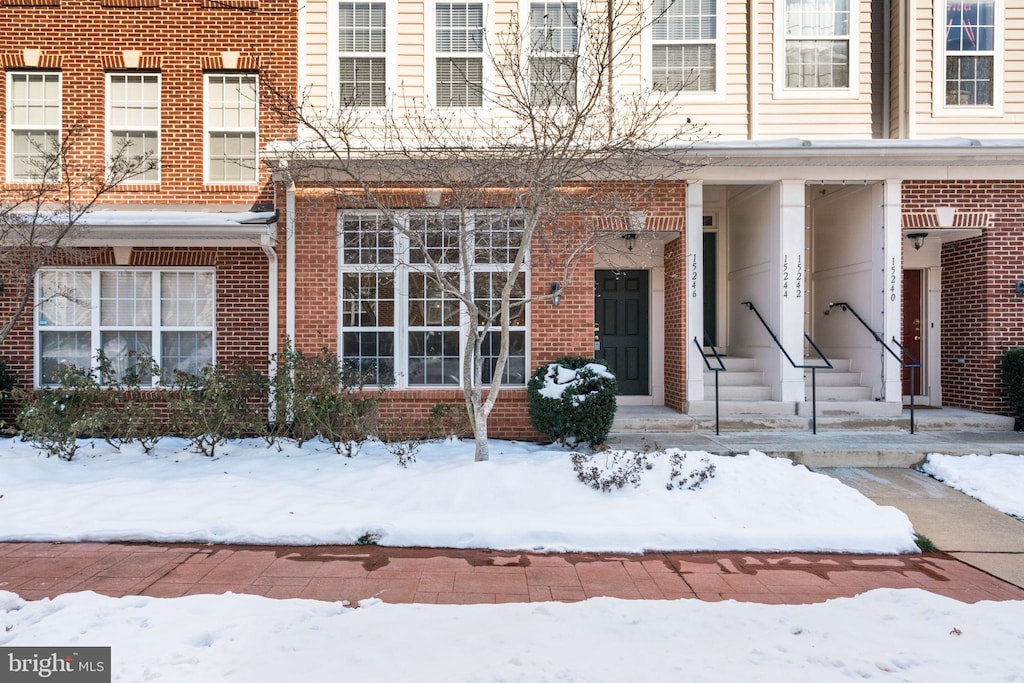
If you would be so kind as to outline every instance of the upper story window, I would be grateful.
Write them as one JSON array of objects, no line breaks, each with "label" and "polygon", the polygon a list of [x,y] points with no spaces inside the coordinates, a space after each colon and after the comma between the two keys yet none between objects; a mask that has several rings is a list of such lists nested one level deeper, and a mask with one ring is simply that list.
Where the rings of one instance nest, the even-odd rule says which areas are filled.
[{"label": "upper story window", "polygon": [[136,74],[108,74],[107,121],[107,136],[108,160],[126,170],[128,182],[159,182],[160,133],[160,76],[154,73]]},{"label": "upper story window", "polygon": [[212,183],[252,183],[258,181],[258,86],[256,74],[206,74],[206,181]]},{"label": "upper story window", "polygon": [[945,66],[944,102],[946,106],[993,106],[995,102],[997,21],[995,0],[983,0],[968,3],[950,0],[945,0],[944,26]]},{"label": "upper story window", "polygon": [[785,36],[784,40],[785,66],[784,83],[786,89],[848,89],[851,85],[851,0],[785,0],[784,11]]},{"label": "upper story window", "polygon": [[533,102],[540,105],[575,104],[577,96],[577,70],[579,43],[578,16],[577,2],[533,2],[530,6],[529,30],[530,52],[529,65],[531,96]]},{"label": "upper story window", "polygon": [[8,179],[13,182],[46,180],[53,181],[59,177],[60,167],[61,125],[61,77],[59,72],[9,72],[7,87],[7,121]]},{"label": "upper story window", "polygon": [[655,0],[652,7],[653,19],[651,29],[652,46],[651,71],[652,86],[656,90],[670,92],[713,92],[717,90],[717,0]]},{"label": "upper story window", "polygon": [[483,54],[484,50],[483,3],[439,3],[435,7],[436,91],[437,104],[442,107],[478,107],[483,105]]},{"label": "upper story window", "polygon": [[382,2],[340,2],[338,6],[339,68],[340,102],[344,106],[371,107],[384,107],[386,102],[386,5]]}]

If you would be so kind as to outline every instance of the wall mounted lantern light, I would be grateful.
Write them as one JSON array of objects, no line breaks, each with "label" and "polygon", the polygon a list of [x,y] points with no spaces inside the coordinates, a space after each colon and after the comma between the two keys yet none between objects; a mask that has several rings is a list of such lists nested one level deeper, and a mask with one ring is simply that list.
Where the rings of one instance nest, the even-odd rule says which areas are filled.
[{"label": "wall mounted lantern light", "polygon": [[907,239],[912,240],[913,244],[915,250],[919,250],[922,248],[924,240],[929,234],[926,232],[917,232],[913,233],[909,233],[906,235]]},{"label": "wall mounted lantern light", "polygon": [[625,233],[622,237],[625,241],[627,245],[628,250],[631,251],[633,250],[637,237],[637,233]]},{"label": "wall mounted lantern light", "polygon": [[550,288],[552,299],[552,303],[553,307],[557,307],[560,305],[561,295],[561,285],[557,282],[551,284],[551,288]]}]

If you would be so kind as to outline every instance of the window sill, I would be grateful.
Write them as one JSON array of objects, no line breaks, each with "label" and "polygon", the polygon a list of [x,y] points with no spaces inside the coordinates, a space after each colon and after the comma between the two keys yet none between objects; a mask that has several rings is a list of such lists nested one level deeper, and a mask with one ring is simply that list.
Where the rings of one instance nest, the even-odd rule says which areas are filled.
[{"label": "window sill", "polygon": [[101,6],[111,8],[158,8],[160,5],[160,0],[101,0]]},{"label": "window sill", "polygon": [[259,9],[259,0],[202,0],[202,9],[218,9],[222,10],[229,9]]},{"label": "window sill", "polygon": [[212,183],[204,183],[203,188],[203,192],[249,192],[258,191],[260,187],[256,181],[249,183],[226,183],[222,184]]},{"label": "window sill", "polygon": [[114,187],[113,191],[118,192],[158,192],[161,188],[160,182],[146,183],[135,182],[133,183],[125,183],[119,184]]}]

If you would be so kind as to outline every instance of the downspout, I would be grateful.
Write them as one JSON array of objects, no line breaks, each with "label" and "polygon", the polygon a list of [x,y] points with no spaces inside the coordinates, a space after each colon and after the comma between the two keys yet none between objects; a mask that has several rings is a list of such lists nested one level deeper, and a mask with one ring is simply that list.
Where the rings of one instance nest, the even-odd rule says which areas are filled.
[{"label": "downspout", "polygon": [[[268,355],[269,363],[268,370],[271,380],[276,376],[277,364],[278,318],[278,260],[275,248],[277,240],[277,221],[275,216],[275,220],[267,225],[267,230],[261,237],[260,244],[268,260]],[[276,393],[272,382],[268,396],[268,419],[271,424],[275,422],[276,408]]]},{"label": "downspout", "polygon": [[296,248],[295,185],[290,173],[287,169],[286,161],[282,161],[282,168],[286,176],[285,186],[286,196],[286,310],[285,314],[286,326],[286,338],[291,344],[295,345],[296,319]]}]

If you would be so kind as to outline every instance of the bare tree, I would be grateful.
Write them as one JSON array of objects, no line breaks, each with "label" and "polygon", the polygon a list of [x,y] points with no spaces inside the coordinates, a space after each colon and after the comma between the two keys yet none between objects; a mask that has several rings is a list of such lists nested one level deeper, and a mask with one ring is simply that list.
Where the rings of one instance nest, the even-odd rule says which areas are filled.
[{"label": "bare tree", "polygon": [[32,141],[26,176],[32,180],[9,184],[0,190],[0,276],[5,288],[11,288],[18,298],[0,316],[0,345],[33,305],[33,281],[38,270],[61,254],[72,252],[74,239],[80,231],[82,218],[102,197],[126,182],[154,168],[158,161],[147,154],[137,154],[127,142],[114,149],[106,163],[84,163],[82,149],[87,129],[84,123],[71,123],[59,138],[44,138],[40,141]]},{"label": "bare tree", "polygon": [[[485,68],[471,59],[437,60],[450,79],[441,102],[398,97],[371,122],[361,107],[368,93],[342,89],[343,104],[333,112],[313,107],[308,98],[276,89],[271,78],[262,79],[264,102],[301,131],[299,140],[275,149],[293,181],[329,188],[339,210],[373,210],[380,224],[409,243],[405,265],[425,274],[437,296],[458,302],[468,337],[461,360],[461,386],[476,441],[476,460],[488,459],[488,419],[499,396],[509,356],[511,329],[528,302],[560,295],[557,290],[531,297],[524,284],[531,248],[548,240],[566,242],[570,253],[561,265],[567,282],[578,257],[592,247],[599,231],[566,231],[566,221],[600,217],[601,226],[635,232],[641,225],[632,219],[659,182],[678,176],[695,165],[686,152],[701,135],[701,128],[673,111],[671,92],[614,91],[615,73],[629,69],[650,12],[627,0],[612,0],[588,12],[575,3],[546,3],[524,20],[512,13],[503,24],[509,28],[487,43],[479,30]],[[409,213],[416,206],[434,208],[434,212]],[[480,277],[480,263],[488,264],[487,277]],[[359,235],[341,235],[358,245]],[[479,74],[492,73],[487,85]]]}]

